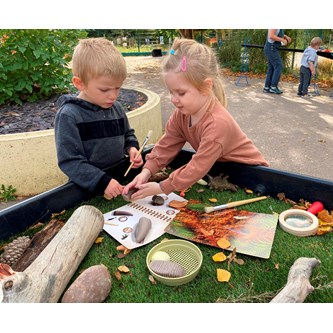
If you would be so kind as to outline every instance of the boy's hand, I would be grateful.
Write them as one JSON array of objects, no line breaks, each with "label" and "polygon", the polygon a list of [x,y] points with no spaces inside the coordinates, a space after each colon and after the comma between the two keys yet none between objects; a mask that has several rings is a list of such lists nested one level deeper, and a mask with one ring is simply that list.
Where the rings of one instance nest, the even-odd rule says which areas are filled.
[{"label": "boy's hand", "polygon": [[112,178],[104,192],[104,196],[109,199],[109,200],[122,194],[122,193],[124,186],[121,185],[117,180],[113,179]]},{"label": "boy's hand", "polygon": [[132,147],[128,149],[129,157],[131,164],[132,162],[134,163],[132,167],[133,168],[138,168],[143,165],[143,160],[141,154],[136,158],[138,151],[135,147]]},{"label": "boy's hand", "polygon": [[147,183],[146,183],[136,187],[137,189],[138,187],[138,191],[132,194],[131,199],[131,200],[135,200],[144,198],[148,196],[151,196],[163,193],[159,184],[160,183],[154,182],[149,182]]}]

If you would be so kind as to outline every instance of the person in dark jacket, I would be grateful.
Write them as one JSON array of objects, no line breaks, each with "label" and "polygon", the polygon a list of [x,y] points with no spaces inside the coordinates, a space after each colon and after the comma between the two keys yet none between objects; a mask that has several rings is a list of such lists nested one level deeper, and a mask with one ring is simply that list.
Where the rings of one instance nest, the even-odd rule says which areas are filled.
[{"label": "person in dark jacket", "polygon": [[73,84],[80,92],[76,95],[62,95],[57,102],[59,109],[55,118],[55,141],[59,168],[76,184],[94,193],[103,195],[110,199],[120,195],[124,187],[102,169],[122,160],[128,154],[130,162],[134,162],[133,168],[138,168],[144,163],[141,154],[136,158],[139,148],[139,144],[134,131],[130,126],[125,111],[122,106],[117,100],[122,85],[127,75],[126,63],[120,52],[115,48],[111,41],[104,38],[89,38],[80,40],[74,51],[72,61]]}]

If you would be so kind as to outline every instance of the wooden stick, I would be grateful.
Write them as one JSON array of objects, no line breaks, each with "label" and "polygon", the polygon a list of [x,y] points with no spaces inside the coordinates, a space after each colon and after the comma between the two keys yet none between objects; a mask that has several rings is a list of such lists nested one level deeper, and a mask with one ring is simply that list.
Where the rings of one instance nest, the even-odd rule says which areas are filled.
[{"label": "wooden stick", "polygon": [[228,208],[230,208],[246,204],[262,200],[263,200],[269,197],[267,196],[263,196],[255,198],[249,199],[248,199],[232,202],[225,204],[213,207],[205,207],[204,210],[207,213]]},{"label": "wooden stick", "polygon": [[[144,147],[147,143],[150,138],[151,134],[152,134],[152,130],[149,130],[149,131],[145,139],[136,156],[135,159],[140,155]],[[132,162],[127,170],[124,175],[125,178],[132,167],[134,163],[135,162]]]}]

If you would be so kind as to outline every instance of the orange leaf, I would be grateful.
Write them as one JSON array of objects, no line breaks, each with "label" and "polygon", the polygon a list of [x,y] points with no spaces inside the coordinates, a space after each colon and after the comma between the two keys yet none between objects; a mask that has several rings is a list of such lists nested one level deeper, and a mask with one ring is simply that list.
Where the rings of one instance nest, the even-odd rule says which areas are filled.
[{"label": "orange leaf", "polygon": [[228,282],[231,276],[231,273],[229,271],[222,269],[217,269],[217,280],[220,282]]},{"label": "orange leaf", "polygon": [[118,281],[121,280],[121,273],[118,271],[116,271],[115,274],[115,276]]},{"label": "orange leaf", "polygon": [[95,244],[99,244],[103,242],[103,237],[97,237],[95,241]]},{"label": "orange leaf", "polygon": [[208,200],[213,203],[216,203],[217,201],[217,199],[215,198],[209,198]]},{"label": "orange leaf", "polygon": [[225,249],[229,248],[231,244],[230,243],[226,238],[222,238],[218,240],[217,243],[217,244],[220,248]]},{"label": "orange leaf", "polygon": [[224,253],[222,252],[218,252],[220,253],[215,253],[217,254],[213,255],[212,260],[213,258],[214,262],[222,262],[226,260],[226,257]]}]

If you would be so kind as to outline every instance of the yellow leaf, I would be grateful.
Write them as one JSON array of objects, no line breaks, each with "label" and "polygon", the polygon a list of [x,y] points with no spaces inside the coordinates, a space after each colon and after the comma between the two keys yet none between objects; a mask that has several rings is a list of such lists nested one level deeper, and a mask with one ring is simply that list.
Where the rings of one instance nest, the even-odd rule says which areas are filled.
[{"label": "yellow leaf", "polygon": [[218,240],[217,243],[217,244],[220,248],[225,249],[229,248],[231,244],[230,243],[226,238],[222,238]]},{"label": "yellow leaf", "polygon": [[222,269],[217,269],[217,280],[220,282],[228,282],[231,276],[231,273],[229,271]]},{"label": "yellow leaf", "polygon": [[97,237],[96,241],[95,239],[95,244],[99,244],[103,242],[103,237]]},{"label": "yellow leaf", "polygon": [[119,265],[118,269],[120,272],[127,273],[130,271],[128,267],[124,265],[120,266]]},{"label": "yellow leaf", "polygon": [[249,189],[246,189],[245,192],[249,194],[253,194],[253,191]]},{"label": "yellow leaf", "polygon": [[212,260],[213,258],[214,262],[222,262],[226,260],[226,257],[224,253],[222,252],[218,252],[220,253],[215,253],[217,254],[213,255]]},{"label": "yellow leaf", "polygon": [[210,198],[209,201],[213,203],[216,203],[218,200],[215,198]]}]

